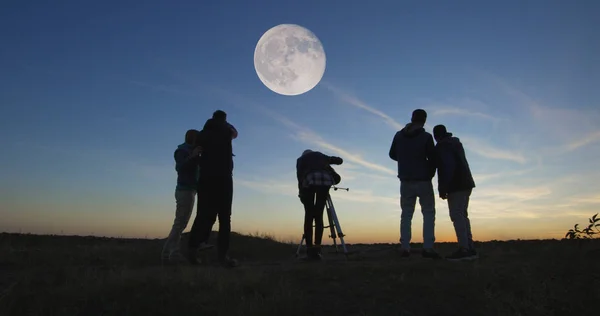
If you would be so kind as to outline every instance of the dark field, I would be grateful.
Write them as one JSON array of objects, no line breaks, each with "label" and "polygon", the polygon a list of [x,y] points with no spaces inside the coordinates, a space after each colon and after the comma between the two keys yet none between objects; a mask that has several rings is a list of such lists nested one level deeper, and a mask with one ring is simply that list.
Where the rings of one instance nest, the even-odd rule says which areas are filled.
[{"label": "dark field", "polygon": [[[278,243],[267,238],[235,235],[232,240],[232,256],[240,260],[241,266],[234,269],[221,268],[208,263],[204,266],[161,267],[160,252],[164,240],[148,240],[0,234],[0,315],[332,315],[597,315],[600,305],[600,241],[561,241],[553,240],[494,242],[478,243],[480,259],[470,262],[435,261],[422,258],[417,254],[409,258],[401,258],[392,245],[351,245],[350,249],[359,251],[346,260],[340,255],[324,253],[326,261],[314,263],[297,262],[294,257],[295,245]],[[446,254],[454,250],[455,244],[437,244],[441,253]],[[210,260],[215,253],[211,250],[205,254]]]}]

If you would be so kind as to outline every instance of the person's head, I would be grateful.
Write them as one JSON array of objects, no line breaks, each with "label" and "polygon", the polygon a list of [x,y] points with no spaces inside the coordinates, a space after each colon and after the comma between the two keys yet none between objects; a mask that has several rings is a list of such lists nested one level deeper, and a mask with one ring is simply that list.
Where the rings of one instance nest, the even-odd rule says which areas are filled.
[{"label": "person's head", "polygon": [[219,121],[224,122],[227,120],[227,116],[226,112],[225,112],[221,110],[218,110],[214,112],[212,117],[215,121]]},{"label": "person's head", "polygon": [[303,151],[302,156],[306,155],[307,154],[314,152],[313,151],[309,149],[307,149]]},{"label": "person's head", "polygon": [[427,115],[426,111],[422,109],[417,109],[412,112],[411,122],[415,124],[418,124],[423,125],[426,123]]},{"label": "person's head", "polygon": [[197,136],[199,133],[199,131],[194,129],[191,129],[187,131],[185,135],[185,143],[188,144],[192,145],[196,142]]},{"label": "person's head", "polygon": [[447,130],[445,126],[440,124],[441,125],[437,125],[433,128],[433,132],[435,140],[438,142],[443,139],[447,137],[452,136],[452,134],[447,132]]}]

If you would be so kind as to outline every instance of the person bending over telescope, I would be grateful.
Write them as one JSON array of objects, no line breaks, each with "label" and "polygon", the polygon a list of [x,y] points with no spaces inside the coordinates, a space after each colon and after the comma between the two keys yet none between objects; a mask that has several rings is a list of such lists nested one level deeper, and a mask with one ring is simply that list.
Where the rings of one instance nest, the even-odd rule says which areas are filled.
[{"label": "person bending over telescope", "polygon": [[[330,164],[342,165],[343,159],[339,157],[331,156],[326,155],[320,152],[307,149],[302,154],[297,160],[296,166],[299,194],[299,198],[305,209],[304,226],[304,236],[306,241],[307,253],[307,259],[312,259],[317,260],[321,259],[321,245],[324,228],[323,217],[324,210],[331,186],[338,183],[341,179]],[[315,224],[314,241],[313,240],[313,220]]]}]

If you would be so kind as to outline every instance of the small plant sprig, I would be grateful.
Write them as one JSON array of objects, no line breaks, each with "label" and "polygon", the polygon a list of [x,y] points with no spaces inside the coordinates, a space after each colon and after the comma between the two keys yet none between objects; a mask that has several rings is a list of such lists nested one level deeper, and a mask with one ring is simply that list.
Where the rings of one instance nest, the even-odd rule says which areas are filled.
[{"label": "small plant sprig", "polygon": [[565,236],[565,238],[572,239],[591,239],[596,238],[593,236],[600,234],[600,228],[599,230],[600,224],[600,218],[597,217],[599,213],[597,213],[589,219],[589,225],[585,229],[579,230],[579,224],[575,224],[573,229],[570,229]]}]

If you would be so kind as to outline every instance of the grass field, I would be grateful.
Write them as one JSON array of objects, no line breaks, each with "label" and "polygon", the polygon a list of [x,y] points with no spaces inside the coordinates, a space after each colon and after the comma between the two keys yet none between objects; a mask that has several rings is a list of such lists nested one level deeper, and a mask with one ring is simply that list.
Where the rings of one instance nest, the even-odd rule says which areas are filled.
[{"label": "grass field", "polygon": [[[481,258],[472,262],[456,262],[426,260],[417,255],[401,259],[393,245],[349,245],[350,249],[358,251],[346,260],[344,256],[326,253],[324,262],[299,262],[294,257],[296,245],[279,243],[269,238],[237,235],[232,236],[232,256],[240,260],[241,265],[233,270],[210,265],[200,266],[161,267],[160,252],[163,240],[146,240],[87,237],[23,235],[2,233],[0,237],[0,315],[307,315],[593,315],[598,313],[600,293],[600,241],[566,241],[550,240],[494,242],[477,243]],[[454,250],[455,244],[437,244],[437,249],[445,254]],[[204,255],[209,259],[215,254],[212,249]]]}]

